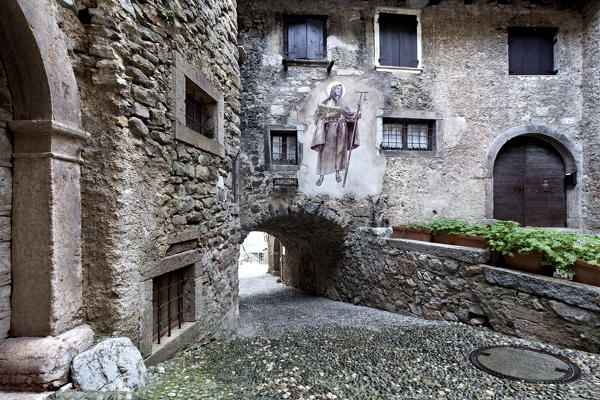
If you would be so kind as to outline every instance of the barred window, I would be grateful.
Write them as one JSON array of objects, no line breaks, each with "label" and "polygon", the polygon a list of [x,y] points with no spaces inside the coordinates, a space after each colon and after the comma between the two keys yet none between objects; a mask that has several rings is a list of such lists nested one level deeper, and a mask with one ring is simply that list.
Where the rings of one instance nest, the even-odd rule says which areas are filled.
[{"label": "barred window", "polygon": [[290,165],[298,165],[297,156],[297,132],[293,131],[271,131],[271,142],[272,164]]},{"label": "barred window", "polygon": [[434,148],[434,137],[435,121],[404,120],[391,118],[383,118],[383,131],[381,148],[385,150],[401,150],[424,151],[432,151]]},{"label": "barred window", "polygon": [[185,120],[187,127],[211,139],[215,137],[215,114],[217,103],[192,82],[186,78]]},{"label": "barred window", "polygon": [[181,329],[182,324],[185,320],[183,311],[184,305],[184,269],[180,269],[159,276],[153,279],[153,340],[160,344],[162,336],[166,335],[170,337],[173,329]]}]

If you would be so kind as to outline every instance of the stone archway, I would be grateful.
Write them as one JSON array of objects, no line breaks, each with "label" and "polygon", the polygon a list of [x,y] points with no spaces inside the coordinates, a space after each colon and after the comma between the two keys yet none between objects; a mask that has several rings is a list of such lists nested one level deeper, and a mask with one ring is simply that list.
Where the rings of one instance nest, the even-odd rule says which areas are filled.
[{"label": "stone archway", "polygon": [[[580,171],[582,167],[582,149],[569,138],[565,135],[543,125],[533,124],[526,124],[509,129],[497,137],[490,148],[488,152],[486,163],[486,175],[487,179],[486,190],[486,218],[492,219],[494,215],[494,187],[493,172],[497,157],[502,148],[510,141],[518,137],[532,137],[543,141],[551,145],[560,155],[564,164],[567,174]],[[566,191],[567,227],[575,229],[582,229],[582,221],[581,210],[579,206],[580,190],[580,185],[569,186]]]},{"label": "stone archway", "polygon": [[0,343],[0,387],[5,389],[42,390],[59,387],[66,382],[71,358],[92,344],[93,335],[89,326],[75,327],[81,323],[80,311],[82,304],[81,249],[80,154],[82,140],[88,136],[82,129],[79,91],[62,34],[48,4],[35,0],[5,0],[0,15],[0,56],[6,69],[12,102],[13,121],[8,122],[8,128],[13,136],[12,267],[12,281],[10,338]]},{"label": "stone archway", "polygon": [[290,286],[301,289],[311,294],[320,295],[336,299],[334,287],[335,274],[344,263],[345,251],[345,240],[350,228],[347,223],[333,212],[325,207],[308,204],[307,207],[287,207],[282,205],[278,208],[270,207],[258,219],[242,223],[242,237],[246,236],[250,231],[262,231],[275,237],[286,249],[286,262],[282,264],[280,273],[283,282]]}]

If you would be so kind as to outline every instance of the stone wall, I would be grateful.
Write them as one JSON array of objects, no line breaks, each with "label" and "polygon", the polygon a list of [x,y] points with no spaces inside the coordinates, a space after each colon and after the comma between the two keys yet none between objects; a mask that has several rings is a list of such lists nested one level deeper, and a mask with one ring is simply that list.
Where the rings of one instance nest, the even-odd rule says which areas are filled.
[{"label": "stone wall", "polygon": [[600,288],[485,265],[489,255],[483,250],[388,238],[392,229],[376,229],[364,228],[352,234],[352,243],[361,243],[348,249],[345,266],[336,271],[332,278],[324,278],[329,281],[328,296],[334,299],[428,319],[478,323],[506,334],[545,341],[594,352],[600,352],[600,335],[598,331],[600,324]]},{"label": "stone wall", "polygon": [[589,4],[585,14],[583,42],[584,49],[583,65],[583,107],[582,136],[584,140],[584,158],[585,162],[584,173],[581,178],[587,198],[587,225],[590,230],[596,231],[600,229],[600,142],[599,138],[600,128],[600,115],[597,110],[600,105],[600,50],[600,44],[598,40],[600,36],[600,2],[594,1]]},{"label": "stone wall", "polygon": [[5,68],[0,60],[0,340],[7,338],[10,327],[11,313],[10,299],[11,289],[11,255],[10,251],[11,229],[12,189],[12,141],[7,129],[7,121],[12,120],[12,103]]},{"label": "stone wall", "polygon": [[[149,278],[140,273],[177,252],[197,250],[200,254],[202,291],[199,341],[232,330],[237,321],[237,255],[238,207],[232,201],[232,168],[239,146],[239,108],[238,93],[240,85],[236,41],[237,30],[235,2],[206,0],[139,1],[135,0],[77,1],[78,11],[60,6],[66,2],[52,0],[59,24],[66,36],[80,90],[84,128],[92,135],[83,150],[82,182],[84,302],[86,319],[99,335],[128,336],[139,346],[143,305],[142,280]],[[195,72],[224,97],[224,134],[221,154],[213,154],[176,139],[175,79],[174,56],[176,50]],[[196,236],[181,244],[178,237],[188,235]]]},{"label": "stone wall", "polygon": [[[354,1],[332,1],[325,4],[303,1],[291,4],[272,1],[239,1],[239,44],[244,47],[248,57],[241,68],[242,82],[242,182],[244,186],[241,204],[242,225],[252,227],[268,207],[288,206],[297,202],[340,200],[332,203],[333,211],[344,213],[341,201],[351,198],[354,206],[370,210],[373,224],[396,223],[427,220],[437,216],[457,217],[475,221],[491,217],[491,189],[493,160],[488,159],[493,146],[505,139],[504,132],[523,125],[537,127],[561,137],[576,163],[581,160],[582,83],[581,62],[583,51],[581,39],[583,14],[580,10],[560,8],[555,4],[502,4],[478,1],[466,6],[463,1],[447,0],[436,6],[427,6],[421,10],[423,68],[421,73],[376,71],[374,65],[374,16],[376,7],[411,8],[406,3],[383,1],[374,2]],[[364,120],[360,133],[362,139],[369,139],[377,134],[375,114],[383,110],[392,111],[429,112],[441,115],[442,136],[438,140],[436,154],[388,156],[381,155],[371,142],[359,148],[363,155],[369,152],[372,163],[350,171],[350,175],[374,182],[381,188],[375,194],[359,188],[328,192],[313,185],[317,178],[313,165],[302,161],[298,171],[277,171],[265,164],[265,127],[271,125],[298,126],[301,132],[304,160],[315,159],[310,144],[314,128],[311,121],[316,101],[325,98],[324,88],[333,80],[342,81],[348,88],[348,105],[355,111],[356,90],[369,90],[369,99],[363,107]],[[556,76],[508,76],[507,30],[508,26],[554,26],[558,28],[557,60],[559,72]],[[290,14],[327,15],[327,60],[336,60],[329,75],[325,66],[283,66],[283,16]],[[583,196],[577,186],[568,190],[568,225],[573,228],[582,228]],[[298,190],[279,193],[273,185],[273,178],[298,177],[300,184]]]}]

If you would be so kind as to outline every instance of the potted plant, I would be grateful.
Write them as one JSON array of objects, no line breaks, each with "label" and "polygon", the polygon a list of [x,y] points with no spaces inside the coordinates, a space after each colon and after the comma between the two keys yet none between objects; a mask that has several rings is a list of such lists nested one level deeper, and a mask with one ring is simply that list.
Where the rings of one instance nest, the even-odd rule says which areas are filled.
[{"label": "potted plant", "polygon": [[573,277],[573,281],[590,285],[600,286],[600,237],[593,235],[578,235],[579,239],[576,247],[577,249],[577,259],[573,266],[574,275]]},{"label": "potted plant", "polygon": [[427,225],[434,236],[434,241],[438,243],[479,248],[485,249],[487,246],[485,237],[481,236],[483,232],[483,228],[479,226],[470,224],[466,222],[454,219],[441,217],[436,219]]},{"label": "potted plant", "polygon": [[432,236],[430,230],[426,228],[424,224],[411,223],[398,226],[393,226],[393,238],[398,238],[431,242],[432,240]]},{"label": "potted plant", "polygon": [[[552,260],[560,257],[551,247],[553,238],[550,230],[539,228],[524,229],[520,227],[518,223],[513,221],[500,221],[489,225],[486,235],[490,247],[502,254],[505,264],[515,269],[528,272],[552,276],[554,271],[554,266]],[[550,259],[544,256],[550,254]]]}]

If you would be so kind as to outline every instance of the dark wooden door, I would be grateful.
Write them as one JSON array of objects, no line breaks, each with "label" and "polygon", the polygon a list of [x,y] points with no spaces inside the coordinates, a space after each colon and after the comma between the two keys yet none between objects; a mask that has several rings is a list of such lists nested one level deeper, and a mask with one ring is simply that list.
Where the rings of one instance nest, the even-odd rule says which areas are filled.
[{"label": "dark wooden door", "polygon": [[502,148],[497,157],[494,168],[494,218],[501,220],[514,220],[525,226],[535,226],[562,227],[566,226],[566,211],[565,170],[564,164],[560,155],[552,146],[541,140],[530,137],[520,137],[510,141]]}]

